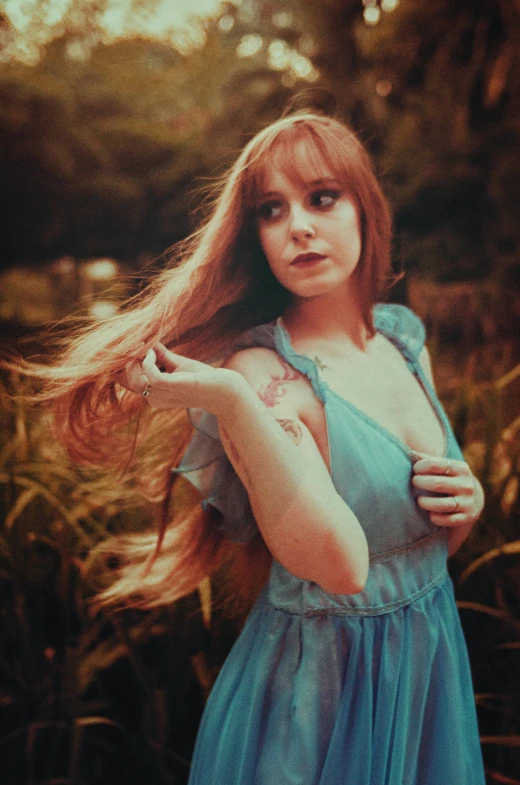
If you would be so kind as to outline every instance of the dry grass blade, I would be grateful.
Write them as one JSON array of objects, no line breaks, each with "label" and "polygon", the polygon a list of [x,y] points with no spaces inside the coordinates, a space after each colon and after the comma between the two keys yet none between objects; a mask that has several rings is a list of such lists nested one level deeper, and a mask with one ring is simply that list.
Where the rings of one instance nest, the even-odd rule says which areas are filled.
[{"label": "dry grass blade", "polygon": [[481,736],[480,739],[481,744],[485,744],[498,745],[512,747],[520,747],[520,735],[498,735],[496,736]]},{"label": "dry grass blade", "polygon": [[44,486],[34,480],[25,477],[17,476],[11,477],[6,474],[0,474],[0,483],[13,483],[20,486],[34,491],[36,495],[40,495],[51,505],[74,530],[83,546],[88,546],[90,543],[84,531],[75,518],[61,502],[57,496],[50,491]]},{"label": "dry grass blade", "polygon": [[520,363],[511,370],[495,381],[495,385],[496,389],[501,390],[505,388],[509,384],[513,381],[520,377]]},{"label": "dry grass blade", "polygon": [[504,431],[503,434],[505,437],[509,437],[515,434],[520,428],[520,415],[514,419]]},{"label": "dry grass blade", "polygon": [[45,462],[25,462],[16,464],[16,470],[18,474],[33,473],[51,475],[72,482],[77,482],[77,474],[71,467]]},{"label": "dry grass blade", "polygon": [[493,778],[493,782],[498,783],[501,785],[520,785],[520,781],[504,775],[499,772],[493,771],[486,768],[486,774]]},{"label": "dry grass blade", "polygon": [[28,488],[19,495],[16,501],[7,514],[4,521],[4,526],[7,531],[11,529],[15,521],[38,494],[38,490],[34,488]]},{"label": "dry grass blade", "polygon": [[517,621],[506,612],[499,609],[476,602],[458,600],[457,605],[458,609],[471,610],[491,616],[505,622],[510,625],[520,630],[520,622]]},{"label": "dry grass blade", "polygon": [[471,574],[472,574],[484,564],[497,558],[502,555],[513,555],[520,554],[520,540],[507,543],[499,547],[490,550],[472,562],[462,573],[458,580],[459,585],[463,584]]},{"label": "dry grass blade", "polygon": [[33,728],[36,730],[40,729],[55,728],[65,729],[69,726],[66,722],[60,721],[39,721],[15,729],[1,738],[0,739],[0,746],[3,746],[26,734]]},{"label": "dry grass blade", "polygon": [[203,620],[206,627],[209,629],[211,624],[212,602],[211,581],[209,577],[207,577],[198,585],[198,592],[200,600]]},{"label": "dry grass blade", "polygon": [[203,690],[206,701],[208,698],[215,679],[215,675],[208,664],[205,652],[200,651],[190,657],[190,660],[197,676],[198,681]]}]

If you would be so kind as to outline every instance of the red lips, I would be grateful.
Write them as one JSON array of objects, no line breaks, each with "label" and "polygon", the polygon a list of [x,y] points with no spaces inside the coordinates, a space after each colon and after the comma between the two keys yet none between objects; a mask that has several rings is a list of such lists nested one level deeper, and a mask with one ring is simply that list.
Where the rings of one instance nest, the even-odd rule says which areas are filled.
[{"label": "red lips", "polygon": [[324,258],[324,256],[316,253],[308,253],[304,254],[300,254],[290,263],[293,264],[309,261],[316,260]]}]

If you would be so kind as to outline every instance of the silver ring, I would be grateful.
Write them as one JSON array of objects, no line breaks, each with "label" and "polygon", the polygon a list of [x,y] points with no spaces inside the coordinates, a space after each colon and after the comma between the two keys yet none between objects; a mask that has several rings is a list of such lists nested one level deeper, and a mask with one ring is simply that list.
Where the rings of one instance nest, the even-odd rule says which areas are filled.
[{"label": "silver ring", "polygon": [[455,497],[452,497],[455,502],[455,506],[453,510],[452,510],[450,514],[454,514],[458,511],[460,506],[458,497],[457,496],[453,496]]},{"label": "silver ring", "polygon": [[149,395],[151,391],[151,384],[148,380],[146,383],[146,385],[142,393],[140,394],[144,397],[150,396]]},{"label": "silver ring", "polygon": [[450,474],[451,466],[451,461],[452,460],[448,459],[448,464],[446,469],[443,473],[443,475],[448,475]]}]

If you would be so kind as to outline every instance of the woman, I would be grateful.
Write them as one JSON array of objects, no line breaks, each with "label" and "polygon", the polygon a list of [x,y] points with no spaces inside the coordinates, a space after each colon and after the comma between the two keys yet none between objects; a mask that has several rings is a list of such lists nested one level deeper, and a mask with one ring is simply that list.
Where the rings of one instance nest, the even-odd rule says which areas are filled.
[{"label": "woman", "polygon": [[[390,220],[387,206],[362,146],[340,121],[314,113],[300,112],[277,121],[251,139],[228,174],[209,220],[191,239],[179,264],[154,284],[143,300],[86,336],[80,335],[62,359],[61,379],[56,369],[46,396],[55,402],[57,432],[78,460],[121,466],[132,434],[125,430],[117,443],[114,428],[146,407],[147,458],[138,444],[133,456],[156,498],[168,498],[168,470],[187,476],[203,495],[202,510],[181,511],[159,537],[137,535],[108,544],[124,556],[117,581],[98,597],[101,603],[139,603],[144,607],[172,600],[193,589],[235,547],[253,558],[267,549],[273,558],[271,572],[213,688],[199,731],[189,785],[480,785],[484,779],[468,659],[445,559],[459,547],[483,508],[483,490],[464,460],[434,390],[422,324],[408,308],[378,302],[389,281]],[[185,407],[195,428],[180,463],[165,448]]]}]

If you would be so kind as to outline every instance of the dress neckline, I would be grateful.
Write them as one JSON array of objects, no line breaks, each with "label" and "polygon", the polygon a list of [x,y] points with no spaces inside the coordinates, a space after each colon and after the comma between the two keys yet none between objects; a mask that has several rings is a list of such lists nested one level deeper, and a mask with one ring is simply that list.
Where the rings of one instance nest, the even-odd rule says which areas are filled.
[{"label": "dress neckline", "polygon": [[[317,363],[309,356],[296,352],[292,344],[290,335],[280,315],[276,320],[276,326],[280,331],[285,348],[289,350],[289,354],[303,362],[304,366],[296,368],[311,377],[314,389],[318,388],[319,397],[325,405],[328,393],[345,406],[358,417],[375,429],[404,452],[413,463],[422,453],[412,448],[402,439],[352,402],[337,392],[322,378]],[[376,332],[382,335],[394,344],[403,357],[410,371],[416,378],[441,427],[444,439],[444,449],[442,457],[447,457],[449,445],[448,434],[448,424],[441,407],[437,403],[433,388],[428,380],[420,363],[408,346],[390,329],[386,329],[375,313],[374,321]],[[310,367],[314,372],[309,374]]]}]

